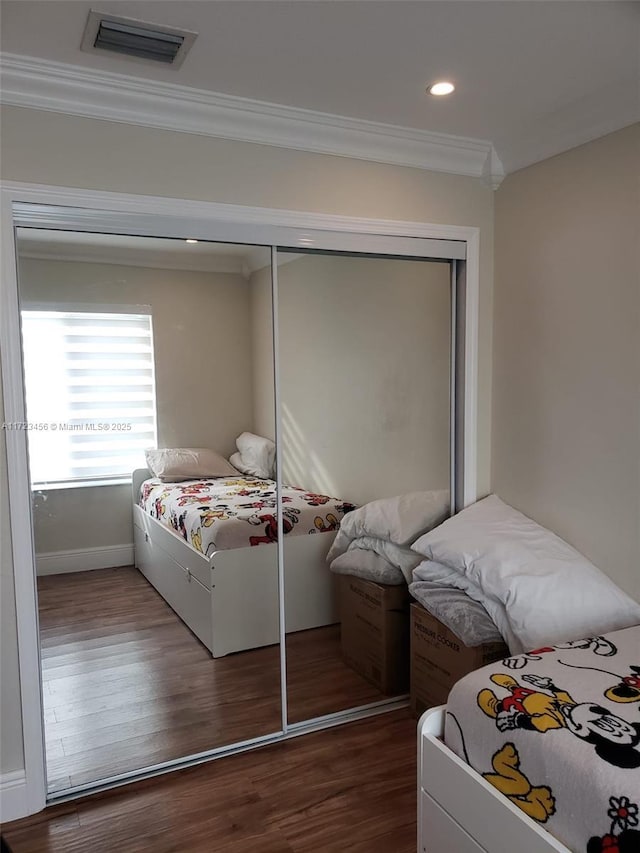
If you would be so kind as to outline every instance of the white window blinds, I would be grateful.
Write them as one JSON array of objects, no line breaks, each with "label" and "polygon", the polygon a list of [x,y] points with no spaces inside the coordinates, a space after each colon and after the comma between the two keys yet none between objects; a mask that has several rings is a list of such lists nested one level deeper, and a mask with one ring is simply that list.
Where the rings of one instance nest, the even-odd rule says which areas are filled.
[{"label": "white window blinds", "polygon": [[152,319],[149,313],[126,313],[115,309],[106,311],[23,310],[22,315],[23,344],[31,478],[34,485],[73,484],[96,482],[129,476],[134,468],[145,467],[144,450],[156,446],[156,414]]}]

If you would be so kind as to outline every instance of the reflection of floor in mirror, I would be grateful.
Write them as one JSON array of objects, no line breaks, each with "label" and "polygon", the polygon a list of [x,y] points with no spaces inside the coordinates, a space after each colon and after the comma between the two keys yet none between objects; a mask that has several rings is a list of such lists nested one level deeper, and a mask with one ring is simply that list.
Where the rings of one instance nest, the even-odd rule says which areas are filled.
[{"label": "reflection of floor in mirror", "polygon": [[[41,577],[38,582],[49,791],[55,791],[279,730],[280,724],[279,650],[277,646],[240,653],[215,660],[135,568],[128,567]],[[320,714],[381,698],[378,693],[344,665],[339,656],[338,626],[290,634],[289,669],[295,676],[291,685],[295,719]]]},{"label": "reflection of floor in mirror", "polygon": [[246,853],[344,853],[416,853],[416,722],[405,709],[380,716],[301,737],[249,753],[230,756],[186,770],[51,807],[30,818],[3,826],[3,835],[16,853],[84,853],[94,850],[104,853]]},{"label": "reflection of floor in mirror", "polygon": [[297,722],[367,704],[389,698],[344,663],[341,654],[339,625],[303,631],[287,635],[287,670],[288,716],[289,722]]}]

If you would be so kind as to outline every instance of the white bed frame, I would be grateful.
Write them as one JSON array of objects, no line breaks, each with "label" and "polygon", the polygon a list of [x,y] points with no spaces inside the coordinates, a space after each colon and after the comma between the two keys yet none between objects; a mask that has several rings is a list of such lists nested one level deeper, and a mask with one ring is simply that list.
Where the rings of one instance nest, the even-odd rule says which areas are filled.
[{"label": "white bed frame", "polygon": [[493,787],[479,774],[452,752],[443,742],[444,723],[446,706],[429,709],[423,714],[418,723],[418,853],[570,853],[572,852]]},{"label": "white bed frame", "polygon": [[[138,469],[132,474],[135,565],[212,654],[214,658],[236,652],[279,643],[279,596],[277,543],[214,552],[210,557],[205,557],[170,529],[143,511],[137,504],[141,483],[152,476],[147,469]],[[286,631],[291,632],[333,624],[338,621],[333,576],[327,566],[326,555],[335,537],[335,532],[312,534],[284,538],[285,613]]]}]

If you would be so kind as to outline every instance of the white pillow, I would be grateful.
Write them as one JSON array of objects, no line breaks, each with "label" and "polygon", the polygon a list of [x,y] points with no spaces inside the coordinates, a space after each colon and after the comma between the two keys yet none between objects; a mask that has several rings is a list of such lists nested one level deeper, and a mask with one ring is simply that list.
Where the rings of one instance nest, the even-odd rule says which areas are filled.
[{"label": "white pillow", "polygon": [[418,539],[411,548],[431,559],[451,567],[475,584],[487,598],[504,605],[511,632],[526,651],[542,646],[580,639],[640,624],[640,605],[629,597],[582,555],[556,535],[501,501],[497,496],[491,495],[466,509]]},{"label": "white pillow", "polygon": [[230,456],[229,461],[237,470],[252,477],[255,477],[263,479],[272,479],[265,472],[263,468],[253,465],[245,463],[242,456],[238,451]]},{"label": "white pillow", "polygon": [[238,472],[224,457],[212,450],[195,448],[163,448],[144,451],[148,469],[163,482],[179,482],[184,480],[220,477],[237,476]]},{"label": "white pillow", "polygon": [[[245,473],[262,478],[272,478],[274,474],[276,449],[274,442],[267,438],[244,431],[236,440],[236,445],[241,458],[241,466],[235,466]],[[232,459],[237,459],[237,454],[233,455]]]}]

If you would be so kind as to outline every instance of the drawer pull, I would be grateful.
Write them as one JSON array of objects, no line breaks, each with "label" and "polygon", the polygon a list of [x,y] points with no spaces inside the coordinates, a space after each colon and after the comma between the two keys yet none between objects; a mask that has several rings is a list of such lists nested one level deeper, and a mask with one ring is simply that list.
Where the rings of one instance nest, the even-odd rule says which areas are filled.
[{"label": "drawer pull", "polygon": [[146,531],[144,535],[145,537],[145,542],[148,543],[149,543],[150,539],[149,535]]},{"label": "drawer pull", "polygon": [[186,570],[187,574],[188,582],[191,583],[192,575],[188,567]]}]

